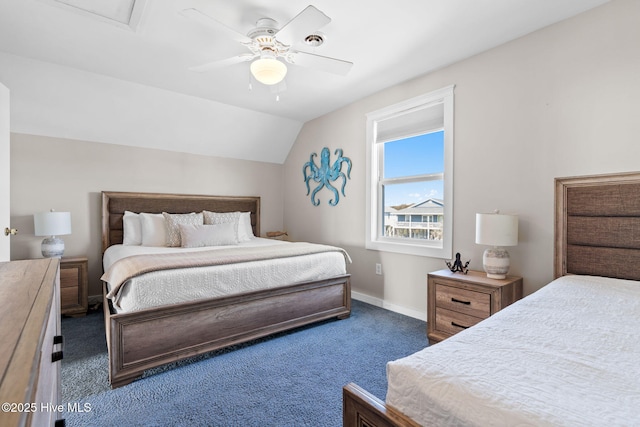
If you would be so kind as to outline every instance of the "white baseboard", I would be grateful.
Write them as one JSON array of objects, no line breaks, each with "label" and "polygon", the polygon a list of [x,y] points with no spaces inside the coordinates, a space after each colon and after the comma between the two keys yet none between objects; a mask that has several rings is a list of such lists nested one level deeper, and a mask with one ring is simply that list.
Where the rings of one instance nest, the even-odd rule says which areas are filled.
[{"label": "white baseboard", "polygon": [[426,313],[394,304],[386,302],[384,300],[365,294],[357,292],[352,290],[351,295],[353,299],[357,300],[404,315],[424,321],[428,320],[427,319]]}]

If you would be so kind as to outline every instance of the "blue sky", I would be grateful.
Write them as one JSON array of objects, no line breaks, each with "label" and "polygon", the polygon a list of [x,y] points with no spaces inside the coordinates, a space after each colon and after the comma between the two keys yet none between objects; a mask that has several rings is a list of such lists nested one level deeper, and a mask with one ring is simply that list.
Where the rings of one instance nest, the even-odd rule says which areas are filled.
[{"label": "blue sky", "polygon": [[[384,144],[384,178],[391,178],[440,172],[444,171],[444,144],[443,139],[444,131],[432,133],[390,142]],[[443,199],[443,181],[431,181],[430,182],[412,183],[389,185],[385,187],[385,206],[391,206],[418,202],[431,198]]]}]

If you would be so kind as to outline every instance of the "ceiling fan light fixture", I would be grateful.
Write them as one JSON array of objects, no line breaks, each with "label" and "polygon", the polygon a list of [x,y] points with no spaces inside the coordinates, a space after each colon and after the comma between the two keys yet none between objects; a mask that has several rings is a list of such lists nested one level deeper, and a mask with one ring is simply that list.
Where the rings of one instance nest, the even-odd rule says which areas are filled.
[{"label": "ceiling fan light fixture", "polygon": [[274,58],[261,58],[252,62],[250,68],[252,74],[257,81],[266,85],[274,85],[279,83],[283,80],[287,73],[287,68],[284,63]]}]

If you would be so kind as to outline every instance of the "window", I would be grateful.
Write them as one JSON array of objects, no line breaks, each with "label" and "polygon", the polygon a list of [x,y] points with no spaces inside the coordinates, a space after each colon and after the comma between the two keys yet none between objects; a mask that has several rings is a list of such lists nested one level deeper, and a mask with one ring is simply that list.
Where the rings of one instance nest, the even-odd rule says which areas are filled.
[{"label": "window", "polygon": [[366,248],[372,249],[450,259],[452,255],[453,145],[453,85],[367,114],[367,231]]}]

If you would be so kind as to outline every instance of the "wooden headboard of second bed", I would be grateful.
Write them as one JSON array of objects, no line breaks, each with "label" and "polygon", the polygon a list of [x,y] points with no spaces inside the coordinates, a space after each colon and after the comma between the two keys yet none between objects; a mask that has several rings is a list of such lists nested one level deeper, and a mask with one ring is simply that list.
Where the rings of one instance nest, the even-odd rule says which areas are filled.
[{"label": "wooden headboard of second bed", "polygon": [[621,174],[599,175],[556,179],[555,264],[555,277],[570,274],[580,274],[640,280],[640,173],[623,173]]},{"label": "wooden headboard of second bed", "polygon": [[102,254],[110,245],[123,243],[123,216],[125,210],[137,213],[143,212],[154,213],[181,213],[200,212],[204,210],[215,212],[251,212],[251,221],[255,237],[260,235],[260,197],[226,196],[193,195],[153,193],[119,192],[112,192],[102,191]]}]

